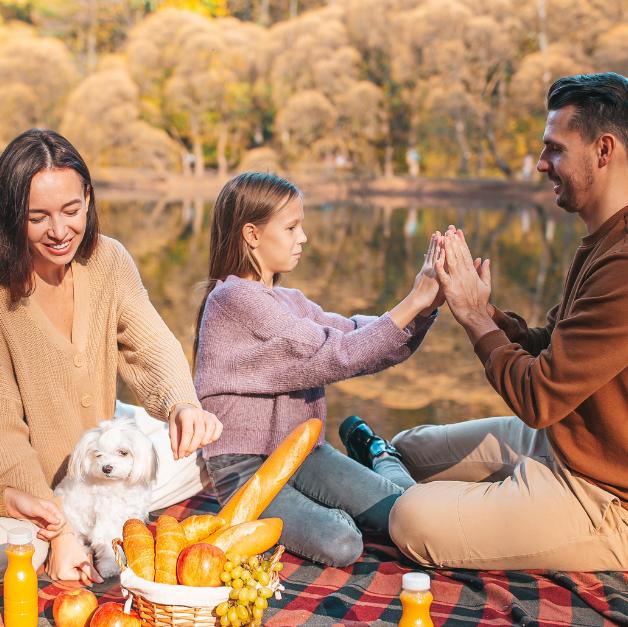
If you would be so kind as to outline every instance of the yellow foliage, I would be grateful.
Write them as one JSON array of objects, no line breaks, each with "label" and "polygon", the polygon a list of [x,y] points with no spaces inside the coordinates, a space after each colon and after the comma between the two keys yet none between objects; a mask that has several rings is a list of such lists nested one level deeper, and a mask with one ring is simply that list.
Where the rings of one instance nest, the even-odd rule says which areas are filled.
[{"label": "yellow foliage", "polygon": [[190,11],[206,16],[224,16],[229,15],[226,0],[158,0],[154,2],[157,8],[161,9],[166,7]]}]

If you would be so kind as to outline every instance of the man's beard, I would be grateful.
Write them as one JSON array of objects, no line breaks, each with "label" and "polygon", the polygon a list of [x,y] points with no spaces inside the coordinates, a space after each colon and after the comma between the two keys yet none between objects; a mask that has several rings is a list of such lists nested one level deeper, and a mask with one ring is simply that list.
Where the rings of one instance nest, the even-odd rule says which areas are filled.
[{"label": "man's beard", "polygon": [[593,169],[590,160],[583,158],[581,171],[571,176],[563,176],[560,180],[563,189],[561,194],[556,199],[557,205],[570,213],[576,213],[582,210],[583,196],[592,186],[594,182]]}]

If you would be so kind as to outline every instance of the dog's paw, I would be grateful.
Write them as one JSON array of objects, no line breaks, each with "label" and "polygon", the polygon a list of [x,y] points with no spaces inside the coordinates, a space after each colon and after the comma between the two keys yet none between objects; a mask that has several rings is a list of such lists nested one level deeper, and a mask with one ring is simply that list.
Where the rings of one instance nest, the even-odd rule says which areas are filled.
[{"label": "dog's paw", "polygon": [[120,573],[120,569],[115,561],[105,560],[99,560],[96,565],[96,569],[103,578],[108,578],[118,576]]}]

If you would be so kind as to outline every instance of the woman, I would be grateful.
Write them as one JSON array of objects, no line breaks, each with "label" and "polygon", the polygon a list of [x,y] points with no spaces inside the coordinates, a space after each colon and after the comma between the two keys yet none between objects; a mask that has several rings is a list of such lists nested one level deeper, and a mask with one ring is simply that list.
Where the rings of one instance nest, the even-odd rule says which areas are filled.
[{"label": "woman", "polygon": [[[426,261],[409,295],[382,317],[356,315],[350,319],[323,310],[297,290],[276,287],[280,274],[295,269],[307,239],[303,230],[304,211],[300,192],[292,184],[271,174],[245,173],[227,182],[216,202],[212,219],[207,290],[197,321],[198,364],[195,387],[205,409],[215,412],[226,425],[222,439],[204,448],[207,467],[219,501],[224,504],[257,470],[278,445],[295,427],[311,418],[326,419],[324,385],[356,376],[377,372],[406,360],[417,350],[436,318],[435,308],[442,302],[433,264],[437,251],[437,236],[432,238]],[[294,554],[341,569],[359,559],[363,549],[361,527],[388,533],[388,517],[395,500],[414,482],[396,456],[396,451],[382,440],[370,438],[366,450],[375,474],[333,448],[321,434],[314,450],[261,516],[282,518],[284,525],[280,542]],[[365,426],[355,417],[350,426],[352,443]]]},{"label": "woman", "polygon": [[[196,466],[195,450],[220,437],[221,426],[214,416],[200,409],[183,350],[150,303],[133,261],[120,243],[100,235],[94,192],[87,166],[72,145],[57,133],[35,129],[25,132],[11,142],[0,157],[0,497],[9,486],[41,499],[53,499],[52,491],[65,474],[69,456],[85,430],[114,415],[118,370],[150,416],[168,423],[173,460],[189,458],[160,473],[155,494],[169,494],[171,503],[184,498],[190,466]],[[51,578],[102,581],[67,524],[62,534],[51,540],[46,569]],[[0,498],[0,522],[10,515]]]}]

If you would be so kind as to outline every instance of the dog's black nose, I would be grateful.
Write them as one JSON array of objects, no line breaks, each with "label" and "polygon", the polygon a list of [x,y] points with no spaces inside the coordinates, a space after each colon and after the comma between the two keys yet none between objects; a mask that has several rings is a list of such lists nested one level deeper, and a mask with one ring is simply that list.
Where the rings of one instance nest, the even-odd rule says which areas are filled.
[{"label": "dog's black nose", "polygon": [[107,475],[109,475],[113,469],[114,468],[110,465],[106,465],[102,467],[102,471]]}]

